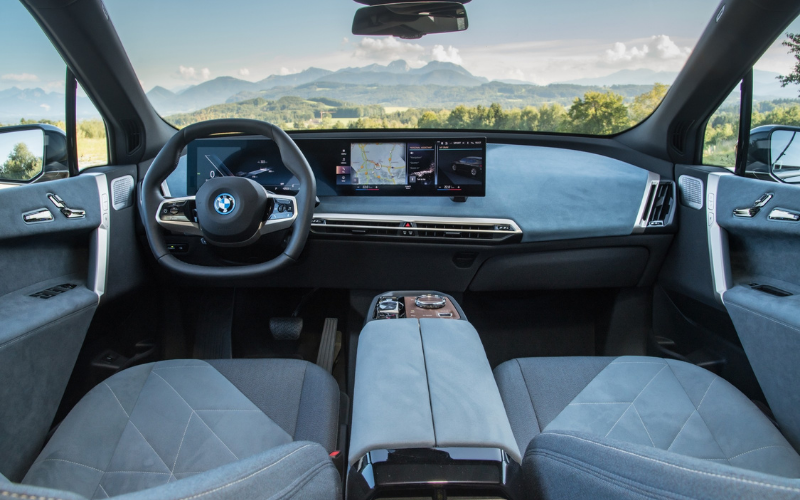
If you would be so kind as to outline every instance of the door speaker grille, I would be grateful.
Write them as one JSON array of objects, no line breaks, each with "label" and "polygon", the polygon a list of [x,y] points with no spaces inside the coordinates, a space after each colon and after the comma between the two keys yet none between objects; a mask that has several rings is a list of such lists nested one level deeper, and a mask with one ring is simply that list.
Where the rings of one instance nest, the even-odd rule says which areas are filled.
[{"label": "door speaker grille", "polygon": [[703,209],[703,183],[700,179],[682,174],[678,182],[680,190],[682,204],[691,208],[698,210]]},{"label": "door speaker grille", "polygon": [[134,180],[132,176],[128,175],[111,180],[111,187],[112,205],[115,210],[119,210],[130,207],[133,200]]}]

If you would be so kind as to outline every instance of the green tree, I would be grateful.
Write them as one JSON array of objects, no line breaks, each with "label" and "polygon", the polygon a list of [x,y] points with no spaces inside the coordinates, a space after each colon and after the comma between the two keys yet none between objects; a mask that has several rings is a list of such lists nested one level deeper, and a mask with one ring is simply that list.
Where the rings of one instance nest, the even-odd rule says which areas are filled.
[{"label": "green tree", "polygon": [[664,98],[670,86],[656,82],[653,89],[647,92],[635,97],[633,102],[629,107],[629,117],[633,125],[639,123],[648,117],[656,108]]},{"label": "green tree", "polygon": [[42,166],[42,162],[41,158],[32,153],[25,143],[17,143],[12,150],[2,167],[2,177],[6,179],[21,180],[29,180],[38,174],[41,170]]},{"label": "green tree", "polygon": [[[568,116],[567,112],[563,106],[557,103],[550,105],[545,105],[539,108],[539,118],[537,128],[536,130],[554,132],[561,131],[567,121]],[[568,132],[572,130],[564,130]]]},{"label": "green tree", "polygon": [[627,109],[623,102],[623,96],[609,91],[604,93],[591,91],[585,94],[583,99],[576,98],[568,113],[569,118],[571,122],[572,132],[596,135],[606,135],[615,133],[628,128],[630,124]]},{"label": "green tree", "polygon": [[776,78],[781,82],[783,87],[785,87],[792,83],[796,84],[800,84],[800,34],[787,33],[787,39],[781,44],[789,48],[788,53],[793,55],[796,60],[795,66],[792,71],[787,76],[781,75]]}]

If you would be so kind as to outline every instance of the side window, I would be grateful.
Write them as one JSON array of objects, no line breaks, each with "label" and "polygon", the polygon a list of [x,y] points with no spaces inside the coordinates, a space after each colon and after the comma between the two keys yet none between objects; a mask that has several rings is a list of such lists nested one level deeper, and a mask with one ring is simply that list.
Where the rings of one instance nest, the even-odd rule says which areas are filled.
[{"label": "side window", "polygon": [[26,9],[17,1],[4,2],[3,14],[0,18],[0,46],[14,49],[0,52],[0,187],[6,187],[8,183],[33,182],[62,178],[69,175],[66,158],[65,119],[65,64],[48,39]]},{"label": "side window", "polygon": [[[796,161],[789,158],[795,147],[795,133],[800,146],[800,18],[797,18],[762,56],[753,68],[753,100],[745,172],[747,176],[764,179],[792,177],[797,170]],[[740,116],[740,90],[738,86],[710,118],[706,127],[702,163],[734,169],[736,163]],[[786,151],[776,151],[782,145]]]},{"label": "side window", "polygon": [[[15,48],[0,53],[0,188],[22,183],[39,182],[67,177],[69,173],[66,134],[66,104],[68,98],[66,88],[66,66],[49,40],[29,13],[20,2],[10,1],[3,5],[3,14],[0,18],[0,46]],[[76,137],[78,170],[108,164],[108,150],[106,126],[97,108],[79,85],[76,94]]]},{"label": "side window", "polygon": [[78,166],[79,170],[95,166],[108,165],[108,145],[106,125],[97,109],[80,85],[78,85],[76,100],[76,137]]}]

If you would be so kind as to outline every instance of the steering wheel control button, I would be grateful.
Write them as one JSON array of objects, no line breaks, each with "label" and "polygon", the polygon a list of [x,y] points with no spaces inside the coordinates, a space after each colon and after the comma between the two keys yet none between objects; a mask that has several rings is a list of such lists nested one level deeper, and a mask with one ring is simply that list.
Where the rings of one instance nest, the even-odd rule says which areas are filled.
[{"label": "steering wheel control button", "polygon": [[235,210],[236,206],[236,200],[231,194],[227,193],[221,193],[215,198],[214,203],[214,207],[217,213],[224,215],[229,215]]}]

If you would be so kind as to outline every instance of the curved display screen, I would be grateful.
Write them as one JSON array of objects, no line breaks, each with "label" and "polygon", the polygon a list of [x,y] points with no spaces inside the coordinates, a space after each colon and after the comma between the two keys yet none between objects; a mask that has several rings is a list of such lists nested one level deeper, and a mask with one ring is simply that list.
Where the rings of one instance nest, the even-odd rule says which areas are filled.
[{"label": "curved display screen", "polygon": [[[356,141],[325,139],[296,141],[315,171],[318,181],[327,185],[338,195],[437,196],[485,196],[486,168],[486,140],[482,138],[459,138],[455,139],[425,139],[384,142],[378,141]],[[284,166],[275,142],[261,138],[211,138],[194,140],[188,147],[187,160],[187,193],[193,194],[206,182],[216,177],[227,176],[245,177],[254,180],[272,192],[288,194],[298,192],[298,180]]]}]

